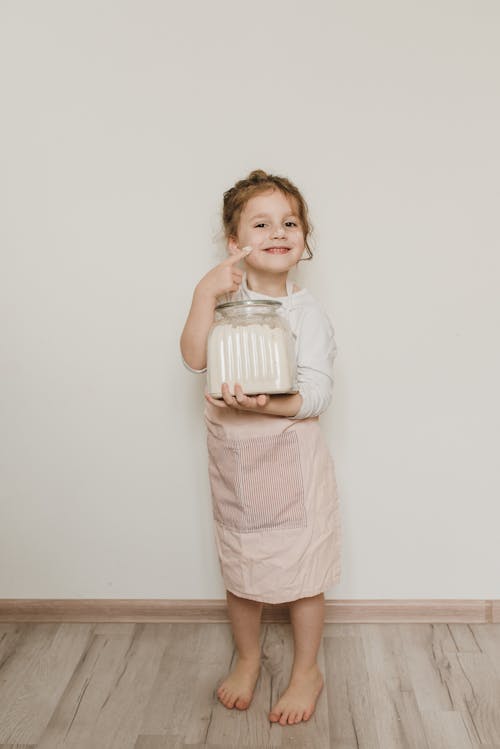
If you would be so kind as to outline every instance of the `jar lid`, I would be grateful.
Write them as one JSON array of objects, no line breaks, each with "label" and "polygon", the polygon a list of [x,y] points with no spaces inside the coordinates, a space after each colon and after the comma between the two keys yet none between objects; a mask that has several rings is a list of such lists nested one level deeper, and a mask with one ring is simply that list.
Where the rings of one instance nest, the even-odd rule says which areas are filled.
[{"label": "jar lid", "polygon": [[282,306],[282,302],[271,300],[246,300],[242,301],[237,301],[227,302],[219,304],[215,308],[215,310],[219,310],[227,308],[242,307],[250,307],[266,305],[270,307],[277,307]]}]

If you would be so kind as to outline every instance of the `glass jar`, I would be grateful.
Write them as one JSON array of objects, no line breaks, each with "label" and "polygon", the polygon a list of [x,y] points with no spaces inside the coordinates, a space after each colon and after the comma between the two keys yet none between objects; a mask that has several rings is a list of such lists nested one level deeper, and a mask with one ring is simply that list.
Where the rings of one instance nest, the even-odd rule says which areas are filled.
[{"label": "glass jar", "polygon": [[235,395],[234,384],[239,382],[244,393],[249,395],[264,394],[297,393],[295,345],[288,321],[277,312],[282,302],[270,300],[246,300],[218,304],[215,309],[215,318],[207,337],[207,388],[210,395],[216,398],[222,398],[221,385],[227,381],[231,395]]}]

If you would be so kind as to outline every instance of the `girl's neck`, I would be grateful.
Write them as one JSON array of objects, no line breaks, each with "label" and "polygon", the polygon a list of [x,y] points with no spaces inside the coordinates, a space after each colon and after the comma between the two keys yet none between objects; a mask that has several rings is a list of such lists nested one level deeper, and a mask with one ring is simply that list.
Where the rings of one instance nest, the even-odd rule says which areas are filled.
[{"label": "girl's neck", "polygon": [[287,280],[288,272],[280,273],[273,273],[257,272],[253,269],[246,269],[246,280],[248,289],[252,291],[273,297],[283,297],[287,296],[287,288],[286,284]]}]

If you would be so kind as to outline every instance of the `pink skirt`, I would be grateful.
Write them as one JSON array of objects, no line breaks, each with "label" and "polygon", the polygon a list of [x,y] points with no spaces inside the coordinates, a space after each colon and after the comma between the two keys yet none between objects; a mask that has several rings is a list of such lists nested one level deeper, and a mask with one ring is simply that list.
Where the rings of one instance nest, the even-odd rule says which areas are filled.
[{"label": "pink skirt", "polygon": [[217,407],[206,401],[205,418],[207,430],[208,465],[211,490],[216,544],[221,571],[226,589],[240,597],[271,604],[288,602],[325,592],[339,581],[341,570],[341,524],[334,464],[317,417],[295,420],[284,417]]}]

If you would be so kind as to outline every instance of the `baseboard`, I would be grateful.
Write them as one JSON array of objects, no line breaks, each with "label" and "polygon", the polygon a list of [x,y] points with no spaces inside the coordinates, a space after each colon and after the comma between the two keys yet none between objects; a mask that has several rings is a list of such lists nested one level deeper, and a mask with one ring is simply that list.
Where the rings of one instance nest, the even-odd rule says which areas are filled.
[{"label": "baseboard", "polygon": [[[0,622],[22,621],[39,622],[181,622],[209,623],[229,621],[225,600],[180,599],[0,599]],[[325,623],[395,623],[399,622],[444,623],[460,622],[465,623],[483,623],[500,622],[500,600],[466,599],[352,599],[336,600],[326,599],[325,604]],[[269,622],[289,622],[288,604],[265,605],[262,620]]]}]

